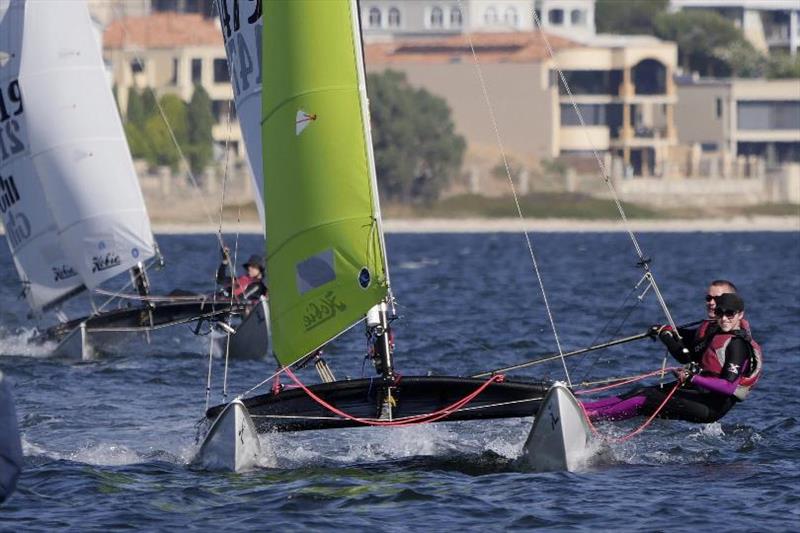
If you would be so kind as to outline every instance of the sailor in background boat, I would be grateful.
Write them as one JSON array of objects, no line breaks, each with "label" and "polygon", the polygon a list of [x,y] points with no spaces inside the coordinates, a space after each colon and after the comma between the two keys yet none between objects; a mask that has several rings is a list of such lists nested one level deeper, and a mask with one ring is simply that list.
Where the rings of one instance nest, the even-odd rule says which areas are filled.
[{"label": "sailor in background boat", "polygon": [[657,416],[663,418],[678,419],[700,423],[716,422],[738,402],[744,400],[759,378],[762,370],[762,358],[761,349],[744,326],[744,302],[736,293],[724,293],[714,298],[714,324],[700,326],[706,330],[703,335],[686,336],[692,343],[689,348],[675,335],[670,326],[655,326],[651,328],[673,356],[687,367],[677,372],[678,382],[635,389],[623,395],[583,404],[591,420],[621,420],[640,415],[650,415],[656,411],[677,383],[681,385]]},{"label": "sailor in background boat", "polygon": [[222,260],[217,272],[217,283],[227,285],[223,290],[223,294],[228,297],[232,295],[237,298],[247,300],[258,300],[262,295],[266,296],[268,292],[263,280],[264,272],[265,268],[263,258],[258,255],[251,255],[249,259],[242,265],[246,273],[232,280],[231,275],[228,270],[228,266],[230,262],[230,250],[226,247],[221,249]]}]

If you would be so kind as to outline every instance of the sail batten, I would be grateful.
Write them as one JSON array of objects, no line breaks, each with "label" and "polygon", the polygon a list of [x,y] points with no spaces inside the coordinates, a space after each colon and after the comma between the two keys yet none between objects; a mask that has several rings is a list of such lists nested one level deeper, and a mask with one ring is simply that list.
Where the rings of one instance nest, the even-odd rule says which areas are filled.
[{"label": "sail batten", "polygon": [[348,0],[324,2],[304,1],[275,1],[264,4],[262,66],[262,144],[267,251],[267,275],[270,286],[270,310],[274,356],[285,366],[300,360],[359,322],[368,309],[388,297],[388,283],[371,158],[371,143],[363,101],[363,73],[359,40],[354,37],[358,14],[355,3]]}]

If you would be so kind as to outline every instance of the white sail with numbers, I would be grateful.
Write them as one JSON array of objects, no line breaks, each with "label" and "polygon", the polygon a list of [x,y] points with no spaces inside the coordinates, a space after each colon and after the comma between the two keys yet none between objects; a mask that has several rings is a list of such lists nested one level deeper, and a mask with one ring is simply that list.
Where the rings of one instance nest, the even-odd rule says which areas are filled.
[{"label": "white sail with numbers", "polygon": [[148,216],[118,112],[108,82],[99,44],[85,1],[29,0],[24,5],[19,82],[26,118],[30,155],[57,226],[63,250],[83,283],[90,289],[155,255],[155,246]]},{"label": "white sail with numbers", "polygon": [[264,224],[263,180],[261,130],[262,73],[262,33],[263,27],[262,2],[241,2],[237,0],[216,0],[225,47],[236,109],[247,153],[252,178],[258,194],[256,201],[262,228]]},{"label": "white sail with numbers", "polygon": [[65,255],[61,245],[57,226],[46,199],[39,175],[31,157],[30,133],[27,120],[29,108],[23,96],[19,78],[21,58],[25,4],[17,1],[3,5],[0,1],[0,218],[28,304],[35,314],[83,290],[83,282]]}]

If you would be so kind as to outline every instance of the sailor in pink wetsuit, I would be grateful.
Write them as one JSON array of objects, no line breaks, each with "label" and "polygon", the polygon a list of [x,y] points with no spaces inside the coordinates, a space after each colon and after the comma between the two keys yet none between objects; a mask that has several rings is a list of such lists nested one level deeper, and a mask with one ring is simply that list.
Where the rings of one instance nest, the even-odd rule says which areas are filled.
[{"label": "sailor in pink wetsuit", "polygon": [[[753,340],[744,320],[744,302],[736,293],[726,293],[714,297],[715,322],[705,321],[697,330],[687,331],[683,341],[677,337],[669,326],[654,326],[654,332],[676,359],[687,366],[677,374],[678,381],[681,385],[659,413],[659,417],[702,423],[714,422],[726,414],[736,402],[744,400],[761,375],[762,365],[762,354],[760,346]],[[639,415],[650,415],[655,412],[677,383],[639,388],[617,397],[583,403],[591,420],[621,420]]]}]

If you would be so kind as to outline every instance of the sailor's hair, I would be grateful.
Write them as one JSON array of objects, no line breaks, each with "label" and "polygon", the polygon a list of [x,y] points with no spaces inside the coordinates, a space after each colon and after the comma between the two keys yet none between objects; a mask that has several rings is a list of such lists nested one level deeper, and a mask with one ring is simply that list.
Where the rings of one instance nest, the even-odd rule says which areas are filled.
[{"label": "sailor's hair", "polygon": [[727,287],[734,293],[738,292],[736,285],[732,282],[728,280],[722,279],[718,279],[711,282],[710,286],[720,286]]}]

